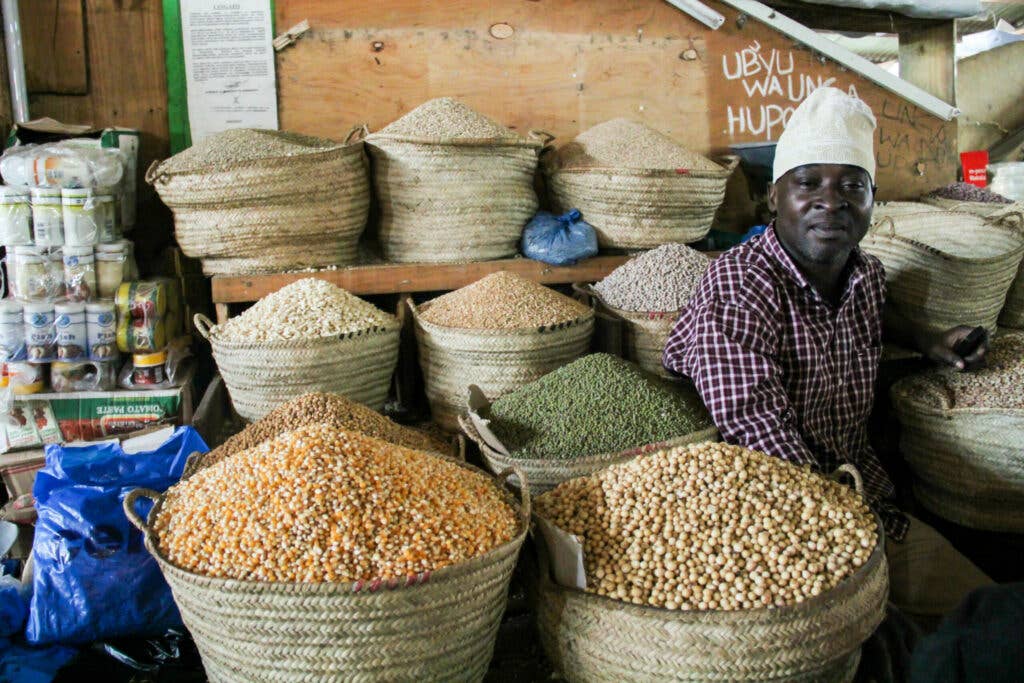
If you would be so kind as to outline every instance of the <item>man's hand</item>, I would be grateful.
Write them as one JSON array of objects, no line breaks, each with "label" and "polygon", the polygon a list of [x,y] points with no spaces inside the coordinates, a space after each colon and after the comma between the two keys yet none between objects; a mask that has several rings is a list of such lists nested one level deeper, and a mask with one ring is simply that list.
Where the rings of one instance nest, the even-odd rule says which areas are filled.
[{"label": "man's hand", "polygon": [[934,361],[955,367],[959,370],[975,370],[984,366],[986,353],[989,347],[989,335],[983,328],[980,342],[975,346],[966,350],[962,356],[956,350],[957,345],[968,337],[975,328],[964,326],[958,326],[939,333],[924,331],[918,335],[918,348],[926,357]]}]

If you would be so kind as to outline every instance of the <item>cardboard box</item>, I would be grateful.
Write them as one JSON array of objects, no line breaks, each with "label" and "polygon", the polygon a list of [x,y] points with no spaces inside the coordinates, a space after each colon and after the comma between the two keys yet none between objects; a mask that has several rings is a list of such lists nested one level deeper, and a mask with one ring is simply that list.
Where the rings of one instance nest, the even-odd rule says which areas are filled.
[{"label": "cardboard box", "polygon": [[0,473],[9,496],[12,500],[24,494],[32,491],[36,474],[45,465],[45,454],[43,448],[37,448],[0,454]]}]

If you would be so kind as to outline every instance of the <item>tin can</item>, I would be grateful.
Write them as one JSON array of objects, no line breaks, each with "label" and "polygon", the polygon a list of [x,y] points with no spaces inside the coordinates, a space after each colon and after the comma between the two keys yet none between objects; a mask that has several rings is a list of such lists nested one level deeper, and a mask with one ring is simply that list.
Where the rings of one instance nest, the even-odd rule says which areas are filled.
[{"label": "tin can", "polygon": [[162,317],[167,311],[167,293],[165,283],[156,281],[135,281],[123,283],[118,289],[115,302],[119,311],[124,317],[141,318]]},{"label": "tin can", "polygon": [[158,318],[142,319],[126,318],[122,315],[117,328],[117,345],[121,352],[128,353],[152,353],[166,346],[166,332],[163,320]]}]

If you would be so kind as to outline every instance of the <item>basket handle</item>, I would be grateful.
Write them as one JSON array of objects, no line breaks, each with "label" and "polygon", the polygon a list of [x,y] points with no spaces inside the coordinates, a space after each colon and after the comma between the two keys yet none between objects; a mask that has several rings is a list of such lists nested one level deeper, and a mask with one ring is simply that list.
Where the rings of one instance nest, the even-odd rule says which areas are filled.
[{"label": "basket handle", "polygon": [[880,219],[873,223],[869,231],[873,233],[880,231],[882,227],[887,222],[889,226],[888,235],[889,238],[896,238],[896,230],[894,221],[891,216],[884,216]]},{"label": "basket handle", "polygon": [[211,330],[214,325],[213,321],[202,313],[195,313],[193,320],[194,326],[199,333],[205,340],[209,341]]},{"label": "basket handle", "polygon": [[153,185],[161,178],[163,174],[158,172],[158,168],[163,160],[158,159],[154,159],[149,166],[145,174],[144,180],[149,184]]},{"label": "basket handle", "polygon": [[343,144],[348,144],[360,141],[366,138],[369,133],[369,129],[367,123],[360,123],[362,124],[357,124],[350,129],[343,141]]},{"label": "basket handle", "polygon": [[858,495],[864,497],[865,491],[863,479],[861,474],[857,468],[853,465],[848,463],[844,463],[835,469],[829,477],[836,481],[840,481],[840,475],[845,474],[850,475],[854,482],[854,488]]},{"label": "basket handle", "polygon": [[739,165],[740,161],[740,157],[737,155],[726,155],[720,158],[725,162],[725,166],[726,170],[730,173]]},{"label": "basket handle", "polygon": [[504,470],[495,477],[500,484],[507,486],[507,481],[513,474],[520,480],[519,492],[522,510],[521,517],[528,526],[532,513],[531,502],[531,497],[528,483],[524,472],[518,468],[510,467]]},{"label": "basket handle", "polygon": [[125,497],[122,504],[123,509],[128,520],[140,531],[147,537],[152,536],[152,531],[145,520],[139,515],[135,509],[136,502],[141,498],[149,499],[155,502],[161,495],[158,491],[147,488],[136,488],[129,492]]},{"label": "basket handle", "polygon": [[550,145],[553,141],[557,139],[555,135],[547,131],[536,129],[532,129],[527,132],[531,139],[538,140],[546,147]]},{"label": "basket handle", "polygon": [[994,221],[998,224],[1017,230],[1024,228],[1024,210],[1017,208],[1013,208],[1002,211],[997,211],[989,215],[988,219]]}]

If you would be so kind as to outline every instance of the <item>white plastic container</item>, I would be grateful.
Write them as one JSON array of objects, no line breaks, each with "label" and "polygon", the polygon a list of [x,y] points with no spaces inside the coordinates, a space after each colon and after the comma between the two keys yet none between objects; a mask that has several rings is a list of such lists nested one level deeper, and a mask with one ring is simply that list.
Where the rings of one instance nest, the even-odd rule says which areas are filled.
[{"label": "white plastic container", "polygon": [[14,297],[25,301],[44,300],[51,297],[55,290],[49,286],[48,277],[47,255],[37,248],[32,246],[18,246],[7,256],[8,272],[11,290]]},{"label": "white plastic container", "polygon": [[55,316],[57,355],[58,360],[66,361],[83,360],[88,357],[88,349],[85,304],[80,302],[64,302],[55,304],[54,308]]},{"label": "white plastic container", "polygon": [[88,344],[88,354],[90,359],[96,361],[105,361],[114,359],[119,355],[116,341],[117,321],[114,302],[110,300],[101,300],[87,303],[85,308]]},{"label": "white plastic container", "polygon": [[0,361],[7,362],[24,359],[25,336],[23,307],[21,303],[12,299],[0,300]]},{"label": "white plastic container", "polygon": [[0,244],[6,247],[32,244],[32,213],[29,189],[24,187],[0,186]]},{"label": "white plastic container", "polygon": [[33,241],[37,247],[62,247],[64,242],[63,223],[63,217],[60,188],[35,187],[30,189],[30,197],[33,225]]},{"label": "white plastic container", "polygon": [[54,304],[46,302],[31,302],[24,305],[23,316],[25,327],[25,339],[28,361],[34,363],[50,362],[56,359],[56,333]]},{"label": "white plastic container", "polygon": [[65,246],[62,251],[63,267],[63,278],[66,295],[71,301],[87,301],[95,296],[98,288],[96,263],[93,248],[89,246]]},{"label": "white plastic container", "polygon": [[74,188],[61,190],[62,213],[64,232],[64,244],[68,246],[91,246],[97,244],[100,240],[100,225],[105,219],[105,206],[98,201],[95,191],[91,188]]},{"label": "white plastic container", "polygon": [[95,251],[97,284],[97,295],[102,298],[113,298],[121,284],[126,278],[125,266],[127,258],[124,245],[121,241],[110,244],[98,244]]}]

